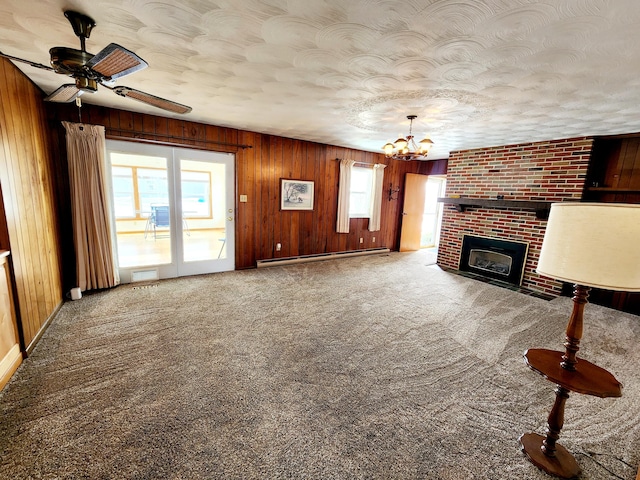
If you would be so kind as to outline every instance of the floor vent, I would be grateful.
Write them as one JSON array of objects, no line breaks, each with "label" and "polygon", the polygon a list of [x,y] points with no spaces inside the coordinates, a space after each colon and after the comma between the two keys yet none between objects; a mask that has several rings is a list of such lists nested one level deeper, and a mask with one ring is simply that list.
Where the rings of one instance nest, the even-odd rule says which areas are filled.
[{"label": "floor vent", "polygon": [[156,287],[158,286],[157,282],[156,284],[152,284],[138,285],[132,287],[132,290],[147,289],[151,288]]},{"label": "floor vent", "polygon": [[292,257],[274,258],[272,259],[258,260],[257,265],[258,268],[293,264],[333,259],[366,255],[373,254],[387,253],[391,251],[385,247],[381,247],[379,248],[363,249],[338,252],[314,254],[315,255],[307,255]]},{"label": "floor vent", "polygon": [[131,274],[131,282],[150,281],[155,280],[159,280],[159,273],[157,269],[150,269],[146,270],[132,271]]}]

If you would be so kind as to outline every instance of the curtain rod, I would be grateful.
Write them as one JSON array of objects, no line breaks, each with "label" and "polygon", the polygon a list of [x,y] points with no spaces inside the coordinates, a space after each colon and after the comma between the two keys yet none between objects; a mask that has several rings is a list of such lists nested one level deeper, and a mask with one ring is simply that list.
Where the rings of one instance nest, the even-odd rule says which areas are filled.
[{"label": "curtain rod", "polygon": [[[160,140],[155,140],[139,137],[140,135],[173,140],[180,140],[179,144],[192,146],[194,146],[187,142],[193,142],[226,146],[234,147],[242,149],[253,148],[253,145],[248,145],[208,140],[193,139],[165,134],[160,134],[131,130],[121,129],[110,127],[106,127],[106,134],[115,137],[123,139],[135,139],[143,142],[163,144],[171,144],[173,143]],[[134,136],[114,135],[113,132],[123,134],[129,134]]]}]

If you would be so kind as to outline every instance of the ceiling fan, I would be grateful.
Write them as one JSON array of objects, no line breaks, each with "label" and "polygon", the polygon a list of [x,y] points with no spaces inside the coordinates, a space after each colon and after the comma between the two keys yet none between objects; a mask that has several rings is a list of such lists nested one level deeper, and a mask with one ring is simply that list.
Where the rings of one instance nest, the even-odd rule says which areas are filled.
[{"label": "ceiling fan", "polygon": [[54,47],[49,50],[51,67],[12,56],[0,52],[0,56],[32,66],[68,76],[73,78],[76,82],[63,85],[46,97],[44,101],[59,102],[70,102],[86,92],[93,93],[97,91],[99,84],[111,90],[122,97],[130,98],[155,107],[181,114],[189,113],[192,109],[187,106],[125,86],[114,86],[115,80],[138,71],[147,67],[147,63],[134,53],[115,43],[111,43],[95,55],[87,52],[85,44],[90,35],[92,28],[96,26],[95,21],[88,16],[74,11],[65,11],[64,14],[71,24],[76,35],[80,40],[80,50],[66,47]]}]

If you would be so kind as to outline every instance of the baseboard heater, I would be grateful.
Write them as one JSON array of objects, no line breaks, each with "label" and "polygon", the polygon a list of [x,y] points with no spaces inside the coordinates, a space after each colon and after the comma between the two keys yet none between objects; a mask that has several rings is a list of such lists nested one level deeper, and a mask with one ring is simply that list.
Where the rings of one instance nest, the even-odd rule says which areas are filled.
[{"label": "baseboard heater", "polygon": [[279,266],[300,263],[326,260],[374,254],[386,253],[390,252],[390,249],[385,247],[380,247],[378,248],[374,248],[337,252],[323,253],[290,257],[275,258],[271,259],[259,260],[256,262],[258,268],[274,266]]}]

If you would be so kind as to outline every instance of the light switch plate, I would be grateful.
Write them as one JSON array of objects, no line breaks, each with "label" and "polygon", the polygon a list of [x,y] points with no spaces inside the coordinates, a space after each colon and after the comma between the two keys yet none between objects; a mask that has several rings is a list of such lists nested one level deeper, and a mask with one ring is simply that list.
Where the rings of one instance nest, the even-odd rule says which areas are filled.
[{"label": "light switch plate", "polygon": [[240,195],[240,202],[245,203],[247,202],[247,195]]}]

